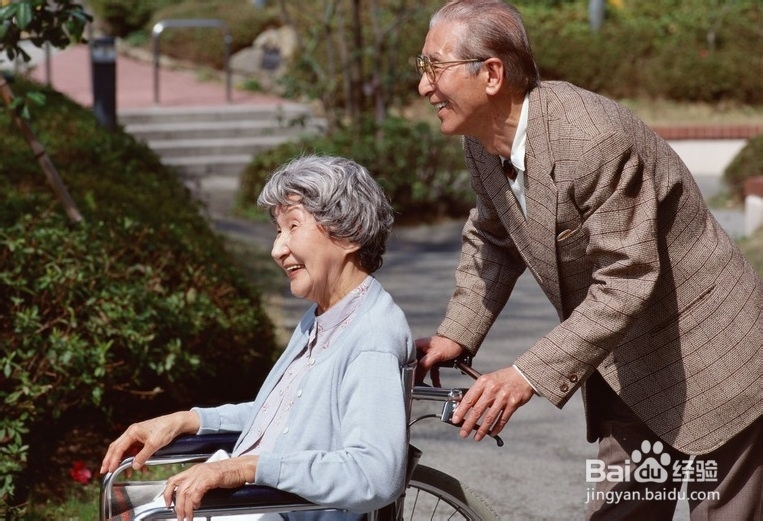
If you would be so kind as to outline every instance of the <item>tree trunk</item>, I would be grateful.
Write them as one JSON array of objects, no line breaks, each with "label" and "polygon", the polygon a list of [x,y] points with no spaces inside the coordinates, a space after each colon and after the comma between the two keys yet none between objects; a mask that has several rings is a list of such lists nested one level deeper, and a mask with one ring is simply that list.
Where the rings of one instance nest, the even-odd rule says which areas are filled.
[{"label": "tree trunk", "polygon": [[363,65],[364,55],[364,45],[363,30],[361,20],[361,0],[353,0],[352,5],[351,19],[352,39],[352,49],[350,66],[351,82],[351,92],[352,98],[350,102],[351,116],[355,128],[360,128],[360,124],[366,103],[363,89],[364,71]]},{"label": "tree trunk", "polygon": [[[46,177],[56,196],[63,206],[67,215],[72,223],[77,224],[84,220],[83,219],[76,205],[62,181],[56,169],[39,140],[30,126],[26,121],[17,114],[13,114],[14,121],[21,131],[33,152],[35,158],[42,169]],[[0,93],[9,111],[14,95],[8,82],[3,75],[0,74]]]}]

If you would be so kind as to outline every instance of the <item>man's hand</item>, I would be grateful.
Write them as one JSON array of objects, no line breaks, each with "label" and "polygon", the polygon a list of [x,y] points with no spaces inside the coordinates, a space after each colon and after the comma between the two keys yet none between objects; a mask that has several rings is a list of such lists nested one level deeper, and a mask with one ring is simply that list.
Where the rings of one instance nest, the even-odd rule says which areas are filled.
[{"label": "man's hand", "polygon": [[522,375],[512,366],[498,371],[480,376],[465,395],[455,411],[452,419],[452,423],[459,425],[462,421],[460,433],[461,438],[467,438],[482,418],[481,424],[474,436],[475,441],[479,441],[487,435],[495,436],[502,431],[515,411],[530,400],[534,393],[533,389]]},{"label": "man's hand", "polygon": [[192,466],[187,470],[169,478],[163,494],[165,504],[169,507],[173,501],[178,521],[193,519],[193,512],[198,508],[205,493],[213,488],[235,488],[243,485],[248,482],[253,482],[258,462],[258,456],[241,456],[217,461],[207,462]]},{"label": "man's hand", "polygon": [[454,341],[442,336],[434,336],[417,339],[415,342],[419,357],[416,372],[416,382],[423,382],[427,373],[431,371],[432,386],[440,387],[440,381],[439,372],[435,365],[441,363],[455,359],[464,354],[465,350],[462,346]]},{"label": "man's hand", "polygon": [[167,445],[178,435],[186,433],[196,433],[199,428],[199,417],[194,411],[184,411],[162,416],[130,425],[121,436],[111,443],[103,460],[100,471],[101,473],[114,472],[127,452],[134,446],[141,448],[134,458],[133,469],[137,470],[143,467],[148,459],[159,449]]}]

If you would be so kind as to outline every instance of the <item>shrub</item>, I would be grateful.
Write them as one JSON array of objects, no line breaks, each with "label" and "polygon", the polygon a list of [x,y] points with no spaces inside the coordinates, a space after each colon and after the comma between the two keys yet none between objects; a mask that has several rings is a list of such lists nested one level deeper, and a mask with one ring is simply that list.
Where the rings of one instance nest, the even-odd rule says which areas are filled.
[{"label": "shrub", "polygon": [[[37,132],[85,218],[84,224],[73,227],[67,222],[22,136],[10,123],[7,112],[0,113],[0,124],[9,129],[0,136],[0,294],[0,440],[0,498],[9,504],[23,500],[32,484],[49,471],[50,457],[73,416],[101,426],[107,417],[122,424],[177,408],[252,398],[271,364],[276,350],[273,326],[261,307],[259,291],[250,286],[177,177],[145,146],[124,133],[103,131],[89,112],[52,91],[45,91],[48,103],[35,111]],[[102,456],[106,446],[89,448]]]},{"label": "shrub", "polygon": [[265,152],[258,153],[242,174],[238,205],[244,213],[252,211],[258,194],[270,173],[282,163],[302,154],[313,153],[348,157],[365,166],[386,190],[397,213],[396,221],[400,223],[431,222],[442,218],[463,216],[474,205],[473,193],[469,186],[469,177],[465,170],[462,150],[459,139],[446,137],[425,123],[415,123],[392,117],[379,127],[367,120],[361,131],[341,129],[329,136],[305,139],[298,142],[285,144]]},{"label": "shrub", "polygon": [[179,3],[185,0],[89,0],[88,3],[97,18],[105,23],[107,32],[113,36],[124,37],[137,30],[142,29],[151,18],[155,11],[165,6]]},{"label": "shrub", "polygon": [[724,171],[724,179],[729,187],[731,196],[738,201],[744,201],[744,181],[752,177],[763,176],[763,133],[749,139],[743,148],[734,158]]},{"label": "shrub", "polygon": [[746,104],[763,104],[763,92],[760,88],[759,72],[763,64],[763,41],[760,37],[761,8],[759,3],[748,0],[723,3],[722,7],[699,0],[663,0],[659,2],[629,2],[620,8],[608,6],[606,19],[598,33],[590,31],[585,1],[565,4],[552,9],[534,2],[516,2],[523,15],[542,77],[547,80],[561,79],[614,98],[644,97],[685,101],[717,102],[723,100]]},{"label": "shrub", "polygon": [[[227,0],[197,0],[168,6],[162,9],[157,9],[145,29],[149,31],[152,25],[162,19],[217,19],[225,22],[230,32],[230,52],[233,53],[251,46],[258,35],[266,29],[282,25],[275,8],[258,8],[246,1],[234,2]],[[220,70],[224,68],[223,40],[219,28],[174,28],[161,36],[161,53],[177,59],[185,60]]]}]

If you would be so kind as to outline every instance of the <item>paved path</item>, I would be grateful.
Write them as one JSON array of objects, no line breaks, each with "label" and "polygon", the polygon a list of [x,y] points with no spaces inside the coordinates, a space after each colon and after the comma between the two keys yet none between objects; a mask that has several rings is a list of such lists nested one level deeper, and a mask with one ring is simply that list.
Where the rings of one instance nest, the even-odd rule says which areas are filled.
[{"label": "paved path", "polygon": [[[133,58],[119,54],[116,60],[116,111],[161,106],[213,106],[227,104],[271,104],[283,101],[278,97],[235,89],[231,89],[231,101],[227,103],[225,82],[214,79],[202,80],[194,72],[177,68],[159,67],[159,104],[154,103],[154,71],[152,62]],[[90,55],[88,45],[77,45],[61,51],[52,51],[49,64],[50,74],[48,78],[45,56],[38,51],[33,51],[35,66],[30,75],[42,83],[50,83],[52,87],[64,93],[82,105],[88,107],[93,107],[93,91]]]},{"label": "paved path", "polygon": [[[504,435],[506,445],[499,449],[491,440],[478,443],[460,440],[455,429],[431,420],[413,427],[413,443],[425,451],[422,463],[436,467],[462,479],[486,498],[504,519],[535,520],[582,519],[586,494],[585,459],[595,457],[595,446],[586,443],[581,399],[578,394],[560,412],[543,399],[535,398],[514,416]],[[415,337],[429,335],[437,328],[454,285],[453,273],[458,259],[460,222],[448,222],[439,225],[396,229],[378,277],[407,314]],[[557,323],[557,316],[530,276],[522,276],[511,299],[481,350],[475,366],[484,372],[507,366],[522,352]],[[224,84],[201,82],[189,72],[162,71],[162,104],[183,106],[218,104],[225,100]],[[87,48],[81,47],[55,55],[52,65],[51,84],[85,106],[92,106]],[[120,56],[117,63],[118,93],[118,110],[153,106],[151,65]],[[710,196],[718,190],[719,162],[727,162],[740,147],[740,142],[720,142],[720,150],[704,142],[698,147],[684,146],[683,157],[694,171],[704,192]],[[249,223],[231,218],[219,218],[214,224],[222,233],[269,248],[272,232],[269,225]],[[280,316],[283,329],[290,331],[305,308],[304,302],[290,297],[285,282],[282,287]],[[235,91],[232,103],[278,103],[278,98]],[[738,214],[719,217],[733,234],[738,233]],[[452,376],[445,380],[445,385],[469,386],[466,377]],[[686,505],[680,507],[676,519],[687,519]],[[35,76],[44,80],[44,68],[40,67]]]}]

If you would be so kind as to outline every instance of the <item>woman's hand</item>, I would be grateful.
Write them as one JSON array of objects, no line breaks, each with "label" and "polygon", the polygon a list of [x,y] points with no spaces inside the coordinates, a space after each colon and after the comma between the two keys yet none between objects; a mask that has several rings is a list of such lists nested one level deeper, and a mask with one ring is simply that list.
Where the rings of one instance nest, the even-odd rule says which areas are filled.
[{"label": "woman's hand", "polygon": [[137,470],[143,467],[148,459],[159,449],[167,445],[176,437],[181,434],[194,433],[198,432],[199,426],[199,417],[194,411],[181,411],[133,424],[118,438],[111,443],[103,460],[100,471],[101,473],[114,472],[124,457],[133,446],[140,446],[139,452],[135,455],[132,467]]},{"label": "woman's hand", "polygon": [[258,460],[258,456],[240,456],[238,457],[210,462],[200,463],[168,479],[163,495],[165,503],[168,507],[172,504],[174,496],[175,511],[178,520],[193,519],[193,512],[198,508],[205,493],[213,488],[235,488],[254,481]]}]

